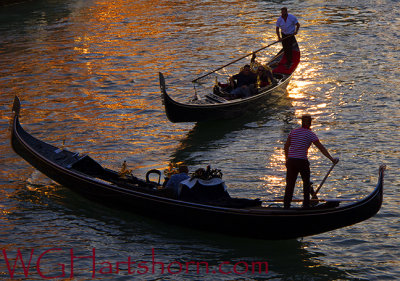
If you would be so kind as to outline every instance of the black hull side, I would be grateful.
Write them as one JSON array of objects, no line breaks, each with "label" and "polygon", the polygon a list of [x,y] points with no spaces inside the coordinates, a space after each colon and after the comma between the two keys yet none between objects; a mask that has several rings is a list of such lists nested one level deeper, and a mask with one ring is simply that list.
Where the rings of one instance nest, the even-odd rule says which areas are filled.
[{"label": "black hull side", "polygon": [[277,95],[282,96],[285,92],[290,79],[288,79],[278,86],[261,94],[254,96],[250,98],[238,101],[221,104],[203,105],[199,105],[180,103],[174,100],[168,95],[166,91],[162,92],[162,97],[167,117],[172,123],[183,122],[203,122],[217,120],[223,120],[236,118],[262,106],[272,95],[276,96]]},{"label": "black hull side", "polygon": [[[51,161],[40,150],[52,151],[57,148],[36,139],[22,129],[17,114],[14,118],[11,140],[11,144],[15,152],[38,170],[53,180],[89,199],[100,203],[160,220],[169,224],[175,224],[197,229],[235,236],[273,240],[292,239],[320,233],[351,225],[370,218],[378,212],[381,206],[383,198],[383,168],[380,169],[380,175],[378,183],[374,191],[364,199],[346,206],[326,209],[312,209],[308,210],[296,209],[285,210],[280,208],[269,208],[265,207],[240,209],[219,207],[186,202],[142,192],[105,182],[59,165]],[[107,169],[106,171],[110,173],[116,173]]]}]

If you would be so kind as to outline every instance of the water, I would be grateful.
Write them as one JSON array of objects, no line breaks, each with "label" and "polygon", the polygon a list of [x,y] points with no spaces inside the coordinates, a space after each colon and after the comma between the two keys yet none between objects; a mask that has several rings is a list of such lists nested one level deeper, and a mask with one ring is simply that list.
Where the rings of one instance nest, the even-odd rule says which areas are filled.
[{"label": "water", "polygon": [[[62,263],[65,267],[65,279],[73,272],[73,280],[99,279],[104,280],[274,280],[392,280],[400,278],[399,251],[399,200],[397,194],[400,188],[399,113],[399,6],[399,1],[219,1],[129,1],[39,0],[0,7],[0,152],[1,212],[0,245],[10,259],[11,269],[19,248],[26,264],[33,249],[32,260],[27,280],[41,280],[45,277],[62,277]],[[104,207],[85,200],[40,174],[12,151],[8,141],[11,104],[15,94],[22,100],[21,120],[25,128],[36,136],[56,145],[64,144],[68,149],[88,153],[105,166],[118,170],[124,159],[137,176],[142,177],[151,168],[164,169],[172,161],[185,161],[192,170],[209,164],[222,170],[231,194],[264,199],[283,195],[284,181],[283,144],[290,130],[299,125],[299,115],[307,111],[315,117],[313,129],[332,154],[341,159],[320,191],[320,197],[360,198],[370,193],[376,184],[379,164],[387,164],[384,203],[376,217],[353,226],[302,239],[275,242],[234,238],[188,230]],[[164,72],[169,93],[179,100],[193,94],[191,80],[276,40],[274,23],[283,4],[298,18],[302,26],[297,37],[302,53],[302,60],[283,98],[276,100],[258,112],[237,120],[204,124],[172,124],[167,120],[160,99],[158,72]],[[331,164],[317,150],[311,149],[312,181],[319,184]],[[204,261],[213,266],[208,274],[203,267],[198,274],[195,269],[179,272],[179,265],[191,261]],[[245,268],[254,261],[268,261],[269,271],[253,274]],[[3,252],[0,256],[0,274],[3,279],[10,278]],[[76,259],[73,267],[70,262],[71,249],[76,257],[94,255],[97,263],[93,274],[92,259]],[[162,274],[160,263],[153,273],[149,263],[153,260],[172,266]],[[258,55],[268,58],[278,51],[279,45],[275,44]],[[18,263],[14,278],[24,278],[22,266]],[[127,263],[129,257],[138,263],[129,270]],[[297,188],[295,196],[301,198],[301,188]],[[116,262],[123,269],[116,273]]]}]

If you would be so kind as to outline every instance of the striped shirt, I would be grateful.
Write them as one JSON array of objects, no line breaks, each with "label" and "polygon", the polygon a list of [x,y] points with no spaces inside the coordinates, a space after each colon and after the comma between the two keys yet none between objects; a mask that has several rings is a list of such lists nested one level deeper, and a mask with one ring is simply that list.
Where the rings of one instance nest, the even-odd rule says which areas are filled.
[{"label": "striped shirt", "polygon": [[308,129],[301,127],[291,131],[289,135],[290,143],[290,145],[288,153],[288,158],[304,159],[308,159],[307,156],[308,150],[312,143],[319,140],[316,134],[309,129]]}]

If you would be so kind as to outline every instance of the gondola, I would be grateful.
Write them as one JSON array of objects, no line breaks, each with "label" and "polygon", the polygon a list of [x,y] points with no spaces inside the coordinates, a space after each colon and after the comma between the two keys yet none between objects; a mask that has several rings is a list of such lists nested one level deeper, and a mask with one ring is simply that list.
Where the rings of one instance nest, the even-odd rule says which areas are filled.
[{"label": "gondola", "polygon": [[211,90],[203,96],[197,95],[192,99],[184,103],[176,101],[167,93],[164,75],[160,71],[159,76],[161,95],[167,117],[172,122],[200,122],[236,118],[264,104],[266,100],[283,95],[300,61],[300,50],[296,41],[293,50],[293,60],[290,67],[286,66],[286,58],[282,50],[266,64],[272,69],[274,80],[271,84],[261,88],[257,88],[254,94],[248,97],[233,99],[228,99],[226,95],[227,94],[220,82]]},{"label": "gondola", "polygon": [[158,170],[150,170],[143,180],[130,175],[123,177],[117,172],[104,167],[87,155],[81,155],[49,144],[34,137],[22,128],[19,120],[20,110],[20,100],[16,97],[14,101],[13,110],[14,114],[11,131],[11,143],[13,150],[35,168],[56,182],[93,201],[160,220],[168,224],[174,224],[201,230],[243,237],[273,240],[279,239],[292,239],[312,235],[337,229],[363,221],[375,215],[380,209],[383,198],[383,189],[384,167],[379,168],[379,177],[377,185],[373,192],[361,200],[349,202],[334,200],[328,200],[308,209],[297,207],[286,209],[275,205],[261,205],[259,199],[233,198],[228,197],[221,201],[215,200],[203,201],[188,199],[184,199],[173,196],[165,190],[159,180],[155,182],[149,179],[149,174]]}]

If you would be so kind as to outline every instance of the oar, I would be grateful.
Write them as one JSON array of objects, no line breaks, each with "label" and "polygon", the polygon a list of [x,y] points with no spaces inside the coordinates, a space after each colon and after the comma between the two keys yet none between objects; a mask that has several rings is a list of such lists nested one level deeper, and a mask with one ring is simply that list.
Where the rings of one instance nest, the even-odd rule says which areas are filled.
[{"label": "oar", "polygon": [[241,57],[229,63],[214,70],[193,80],[192,81],[193,83],[200,79],[205,77],[223,68],[239,61],[251,55],[269,47],[277,43],[282,42],[280,41],[276,41],[255,51],[251,53]]},{"label": "oar", "polygon": [[328,177],[330,173],[333,169],[334,167],[338,162],[336,161],[334,162],[333,163],[329,170],[323,179],[321,183],[317,189],[314,193],[313,195],[312,193],[312,198],[315,198],[317,194]]},{"label": "oar", "polygon": [[[334,202],[337,201],[341,202],[344,201],[348,202],[359,201],[356,199],[347,199],[333,198],[331,199],[310,199],[311,202],[325,202],[330,201]],[[265,203],[274,202],[284,202],[284,199],[273,199],[269,200],[262,200],[262,202],[267,202]],[[292,199],[291,203],[292,202],[300,202],[298,203],[305,201],[302,199]]]}]

